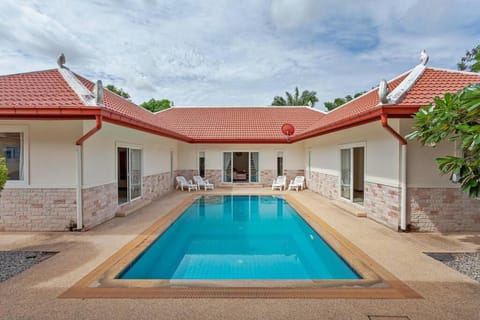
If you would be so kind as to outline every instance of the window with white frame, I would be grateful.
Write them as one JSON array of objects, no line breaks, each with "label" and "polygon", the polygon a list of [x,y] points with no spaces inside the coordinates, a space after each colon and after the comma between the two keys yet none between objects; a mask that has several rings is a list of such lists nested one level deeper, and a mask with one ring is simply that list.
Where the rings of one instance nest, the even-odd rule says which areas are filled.
[{"label": "window with white frame", "polygon": [[2,155],[5,159],[6,165],[8,169],[8,181],[20,181],[24,180],[24,132],[5,132],[0,129],[0,150],[2,150]]}]

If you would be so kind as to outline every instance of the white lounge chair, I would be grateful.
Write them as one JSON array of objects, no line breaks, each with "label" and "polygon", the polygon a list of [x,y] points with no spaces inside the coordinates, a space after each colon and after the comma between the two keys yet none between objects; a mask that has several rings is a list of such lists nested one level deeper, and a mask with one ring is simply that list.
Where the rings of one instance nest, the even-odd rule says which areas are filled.
[{"label": "white lounge chair", "polygon": [[198,190],[198,186],[191,181],[187,181],[184,176],[178,176],[176,177],[177,185],[177,189],[180,188],[183,192],[186,187],[190,193],[191,190]]},{"label": "white lounge chair", "polygon": [[204,187],[205,191],[208,189],[214,190],[214,184],[209,182],[207,179],[204,179],[200,176],[193,176],[193,179],[196,185],[201,189],[202,185]]},{"label": "white lounge chair", "polygon": [[300,188],[300,190],[303,190],[305,181],[305,177],[303,176],[296,176],[290,183],[288,189],[291,190],[295,189],[297,192]]},{"label": "white lounge chair", "polygon": [[272,190],[277,189],[282,190],[286,190],[287,185],[287,181],[286,176],[279,176],[273,181],[272,186]]}]

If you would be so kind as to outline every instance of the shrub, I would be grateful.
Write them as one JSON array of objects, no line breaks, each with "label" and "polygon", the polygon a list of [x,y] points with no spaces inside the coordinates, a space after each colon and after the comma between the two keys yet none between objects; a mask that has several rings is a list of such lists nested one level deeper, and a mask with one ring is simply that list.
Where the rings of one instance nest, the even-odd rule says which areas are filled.
[{"label": "shrub", "polygon": [[6,165],[6,162],[4,157],[0,157],[0,191],[2,191],[5,184],[8,178],[8,169]]}]

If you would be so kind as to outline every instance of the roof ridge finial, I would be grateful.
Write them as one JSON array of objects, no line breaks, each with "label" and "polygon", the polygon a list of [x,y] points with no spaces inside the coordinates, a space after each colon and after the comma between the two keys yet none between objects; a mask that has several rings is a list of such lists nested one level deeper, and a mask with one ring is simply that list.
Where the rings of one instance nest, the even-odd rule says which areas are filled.
[{"label": "roof ridge finial", "polygon": [[386,80],[384,79],[383,78],[380,82],[378,92],[379,99],[382,104],[388,104],[389,102],[388,96],[389,92],[388,84]]},{"label": "roof ridge finial", "polygon": [[97,80],[97,81],[94,87],[93,92],[95,97],[95,101],[96,105],[103,105],[104,90],[103,85],[101,80]]},{"label": "roof ridge finial", "polygon": [[64,54],[65,53],[61,53],[57,58],[57,63],[60,69],[61,68],[67,68],[63,65],[66,63],[66,58]]},{"label": "roof ridge finial", "polygon": [[421,64],[425,66],[427,63],[429,59],[429,55],[427,53],[425,49],[424,48],[421,52],[420,56],[420,60]]}]

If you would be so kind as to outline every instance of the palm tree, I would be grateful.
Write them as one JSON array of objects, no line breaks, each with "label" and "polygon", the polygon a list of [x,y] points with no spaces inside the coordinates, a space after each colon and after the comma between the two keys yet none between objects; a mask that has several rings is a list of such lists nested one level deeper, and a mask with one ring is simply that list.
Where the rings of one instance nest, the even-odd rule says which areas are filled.
[{"label": "palm tree", "polygon": [[274,106],[307,106],[314,107],[315,103],[318,102],[318,98],[316,96],[316,92],[307,90],[303,91],[300,96],[298,86],[295,89],[294,95],[286,91],[286,99],[280,96],[275,96],[271,105]]}]

